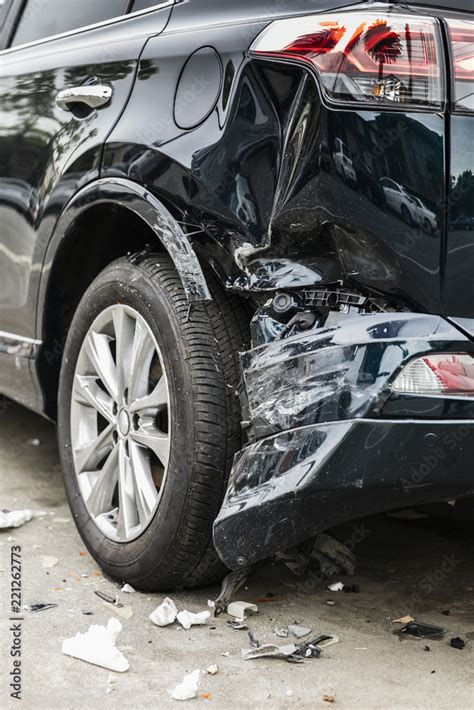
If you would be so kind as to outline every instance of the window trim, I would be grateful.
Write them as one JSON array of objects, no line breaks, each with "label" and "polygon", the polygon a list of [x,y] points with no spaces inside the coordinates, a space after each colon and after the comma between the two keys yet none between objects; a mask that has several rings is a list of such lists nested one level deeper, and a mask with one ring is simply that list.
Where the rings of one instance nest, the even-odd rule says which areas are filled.
[{"label": "window trim", "polygon": [[[79,34],[88,31],[108,26],[117,23],[125,21],[131,18],[137,17],[151,13],[159,9],[163,9],[167,7],[171,7],[175,5],[176,0],[163,0],[155,5],[135,12],[128,13],[111,18],[107,20],[84,26],[58,34],[49,36],[27,43],[4,49],[0,51],[0,56],[47,43],[56,40]],[[17,20],[17,27],[24,10],[24,7]]]}]

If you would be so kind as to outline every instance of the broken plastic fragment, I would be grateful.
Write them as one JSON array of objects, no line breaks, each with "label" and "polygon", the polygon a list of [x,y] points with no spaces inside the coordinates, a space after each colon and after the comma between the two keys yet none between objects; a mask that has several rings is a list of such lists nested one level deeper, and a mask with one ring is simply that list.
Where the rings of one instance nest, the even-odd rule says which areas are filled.
[{"label": "broken plastic fragment", "polygon": [[177,607],[171,598],[166,597],[160,605],[149,615],[149,619],[158,626],[163,627],[170,625],[175,621],[178,614]]},{"label": "broken plastic fragment", "polygon": [[261,646],[260,642],[257,639],[254,634],[250,629],[248,632],[249,641],[250,640],[251,647],[257,648]]},{"label": "broken plastic fragment", "polygon": [[275,630],[275,634],[279,637],[283,638],[287,638],[289,632],[287,628],[280,628],[276,627]]},{"label": "broken plastic fragment", "polygon": [[32,520],[33,516],[33,512],[28,509],[23,510],[19,510],[11,511],[4,510],[0,511],[0,529],[6,529],[17,528]]},{"label": "broken plastic fragment", "polygon": [[91,625],[86,633],[77,633],[75,637],[63,641],[62,646],[62,652],[66,655],[106,668],[111,671],[124,672],[129,669],[129,664],[127,660],[116,646],[116,642],[118,635],[122,629],[122,624],[115,617],[108,620],[107,627],[96,625]]},{"label": "broken plastic fragment", "polygon": [[59,561],[58,558],[57,558],[53,556],[49,556],[41,555],[42,565],[43,569],[48,569],[52,568],[56,565],[57,565]]},{"label": "broken plastic fragment", "polygon": [[120,602],[118,602],[118,597],[116,596],[114,597],[106,593],[99,590],[95,590],[94,593],[96,595],[105,602],[118,606],[121,606]]},{"label": "broken plastic fragment", "polygon": [[211,664],[206,670],[206,672],[210,675],[216,675],[218,672],[218,666],[215,664]]},{"label": "broken plastic fragment", "polygon": [[30,612],[38,612],[57,607],[58,605],[54,603],[35,603],[37,604],[26,605],[22,608]]},{"label": "broken plastic fragment", "polygon": [[320,634],[316,636],[305,642],[305,645],[311,645],[316,646],[321,649],[337,643],[339,642],[339,638],[336,635]]},{"label": "broken plastic fragment", "polygon": [[341,591],[344,589],[344,584],[341,582],[336,582],[327,586],[327,589],[334,592]]},{"label": "broken plastic fragment", "polygon": [[198,669],[189,674],[184,676],[183,681],[172,690],[168,691],[173,699],[182,701],[191,699],[196,697],[198,691],[200,675],[200,670]]},{"label": "broken plastic fragment", "polygon": [[227,620],[226,625],[235,630],[244,630],[248,629],[248,627],[243,620],[236,619],[232,620]]},{"label": "broken plastic fragment", "polygon": [[178,613],[177,618],[178,622],[187,630],[194,625],[204,625],[210,617],[211,615],[210,611],[205,611],[198,613],[193,613],[185,610]]},{"label": "broken plastic fragment", "polygon": [[401,636],[409,636],[426,639],[441,639],[445,637],[446,630],[438,626],[413,621],[398,629],[393,632]]},{"label": "broken plastic fragment", "polygon": [[357,560],[352,551],[345,545],[332,536],[325,533],[320,533],[316,537],[311,555],[312,560],[317,561],[321,575],[325,577],[338,574],[354,575]]},{"label": "broken plastic fragment", "polygon": [[293,624],[295,625],[290,625],[288,626],[288,630],[298,639],[308,635],[310,632],[311,634],[311,629],[306,627],[301,626],[297,624]]},{"label": "broken plastic fragment", "polygon": [[236,591],[242,587],[254,568],[252,567],[231,572],[226,576],[222,582],[220,594],[215,601],[215,608],[214,615],[217,616],[227,609],[227,607]]},{"label": "broken plastic fragment", "polygon": [[121,592],[126,593],[135,593],[136,590],[129,584],[127,582],[126,585],[125,583],[121,589]]},{"label": "broken plastic fragment", "polygon": [[242,601],[236,601],[230,603],[227,607],[227,613],[232,616],[243,621],[246,617],[246,613],[257,613],[259,608],[255,604]]},{"label": "broken plastic fragment", "polygon": [[278,646],[274,644],[264,644],[255,648],[241,649],[242,658],[246,660],[259,658],[263,657],[286,658],[290,657],[298,651],[298,647],[293,644]]}]

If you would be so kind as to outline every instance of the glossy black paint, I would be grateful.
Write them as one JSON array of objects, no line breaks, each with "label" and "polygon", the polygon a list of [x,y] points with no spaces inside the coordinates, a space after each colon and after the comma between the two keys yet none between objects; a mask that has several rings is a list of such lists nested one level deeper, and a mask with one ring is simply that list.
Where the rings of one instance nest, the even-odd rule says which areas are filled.
[{"label": "glossy black paint", "polygon": [[[46,251],[53,234],[57,220],[68,201],[85,185],[99,178],[103,143],[127,102],[134,81],[139,53],[151,31],[158,33],[165,27],[170,15],[171,6],[154,13],[152,26],[146,16],[131,17],[114,24],[23,48],[19,47],[2,54],[0,65],[0,225],[0,330],[22,338],[42,338],[42,309],[37,322],[37,306],[40,283],[48,280],[48,270],[43,268]],[[62,89],[83,84],[88,81],[102,82],[114,89],[112,100],[107,106],[79,117],[58,107],[55,102],[56,95]],[[42,407],[42,401],[25,366],[20,386],[15,375],[17,367],[12,358],[2,358],[0,365],[0,390],[34,408]]]},{"label": "glossy black paint", "polygon": [[[232,66],[228,103],[221,102],[208,119],[192,132],[182,131],[166,114],[154,119],[155,106],[145,107],[145,129],[137,136],[133,101],[145,105],[145,94],[160,95],[169,106],[178,73],[166,34],[148,43],[142,58],[158,69],[147,85],[136,85],[131,103],[108,140],[104,157],[104,175],[124,175],[143,182],[165,203],[172,204],[176,218],[202,227],[202,235],[195,235],[196,247],[218,255],[216,261],[224,262],[228,285],[238,290],[273,290],[278,287],[279,259],[284,258],[294,271],[292,288],[334,282],[342,277],[347,284],[390,296],[392,303],[430,312],[441,312],[440,281],[440,258],[443,236],[445,118],[434,114],[377,113],[366,111],[336,111],[323,106],[313,78],[299,68],[246,60],[234,50],[235,32],[206,31],[206,41],[218,48],[224,67]],[[312,260],[316,273],[302,282],[295,275],[305,260]],[[196,51],[204,39],[198,31],[186,38],[186,50]],[[333,264],[323,282],[318,274],[317,262]],[[353,157],[343,166],[341,147]],[[415,207],[406,193],[418,196],[421,206]],[[383,180],[390,180],[395,189],[383,186]],[[208,104],[215,99],[212,85]],[[427,214],[432,214],[430,226],[426,225]]]},{"label": "glossy black paint", "polygon": [[[62,346],[76,304],[88,284],[111,259],[149,246],[170,252],[191,301],[210,298],[201,265],[205,261],[226,287],[247,300],[253,313],[254,348],[243,357],[250,436],[257,440],[237,456],[231,487],[216,527],[216,542],[227,564],[235,567],[239,556],[256,559],[340,520],[405,504],[409,499],[400,479],[403,469],[423,466],[425,433],[436,432],[440,439],[465,427],[467,436],[455,442],[457,468],[449,458],[419,484],[408,485],[410,503],[464,494],[473,488],[467,467],[472,456],[472,403],[393,396],[387,382],[411,356],[435,349],[473,351],[474,289],[472,278],[473,190],[472,116],[397,110],[334,109],[322,100],[315,77],[298,64],[252,59],[247,51],[261,30],[276,18],[337,9],[338,0],[298,0],[270,3],[265,0],[184,0],[173,5],[0,54],[0,391],[53,417]],[[274,294],[283,291],[304,300],[303,289],[344,288],[381,303],[382,315],[332,318],[303,333],[285,338],[285,323],[274,319]],[[65,112],[54,103],[58,91],[88,82],[104,83],[114,89],[111,103],[98,110]],[[344,370],[331,394],[320,397],[321,361]],[[15,0],[0,34],[0,49],[8,49],[21,1]]]},{"label": "glossy black paint", "polygon": [[236,457],[233,474],[223,506],[214,526],[214,541],[222,560],[231,569],[248,566],[281,550],[285,550],[341,522],[387,510],[452,498],[474,493],[474,483],[472,475],[472,445],[474,426],[472,420],[443,421],[395,420],[361,420],[312,425],[275,435],[250,445]]},{"label": "glossy black paint", "polygon": [[390,383],[398,372],[413,358],[433,351],[474,352],[474,344],[462,333],[441,317],[412,313],[355,315],[335,314],[324,325],[256,348],[242,355],[242,367],[252,426],[252,437],[256,439],[266,437],[274,433],[314,424],[380,416],[392,393]]},{"label": "glossy black paint", "polygon": [[472,267],[474,256],[474,117],[470,116],[452,115],[451,120],[451,168],[449,178],[449,192],[447,204],[448,221],[446,267],[443,292],[443,307],[445,312],[453,316],[472,318],[474,314],[474,280],[472,276]]}]

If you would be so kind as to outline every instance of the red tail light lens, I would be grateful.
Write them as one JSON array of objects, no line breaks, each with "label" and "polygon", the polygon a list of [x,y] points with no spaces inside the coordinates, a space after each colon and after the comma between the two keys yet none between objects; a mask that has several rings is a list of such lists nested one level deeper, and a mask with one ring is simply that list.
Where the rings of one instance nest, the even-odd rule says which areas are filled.
[{"label": "red tail light lens", "polygon": [[447,396],[467,396],[474,397],[474,357],[469,354],[433,354],[419,358],[410,362],[397,377],[392,386],[393,391],[402,393]]},{"label": "red tail light lens", "polygon": [[339,102],[358,102],[367,105],[386,106],[401,105],[441,107],[444,93],[441,54],[437,23],[433,18],[376,14],[369,11],[306,17],[277,21],[271,24],[257,39],[250,51],[253,56],[273,58],[295,59],[311,65],[318,75],[322,90],[328,99]]},{"label": "red tail light lens", "polygon": [[454,78],[454,100],[456,108],[467,111],[474,111],[474,23],[469,21],[453,20],[447,20],[452,50]]}]

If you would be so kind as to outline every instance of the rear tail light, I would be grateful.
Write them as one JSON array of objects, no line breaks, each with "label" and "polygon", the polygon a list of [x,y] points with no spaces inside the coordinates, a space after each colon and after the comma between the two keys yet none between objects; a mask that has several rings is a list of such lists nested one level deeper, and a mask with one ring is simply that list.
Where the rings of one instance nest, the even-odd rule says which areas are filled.
[{"label": "rear tail light", "polygon": [[392,390],[399,393],[445,396],[467,396],[474,397],[474,357],[468,354],[432,354],[412,361],[405,367],[392,384]]},{"label": "rear tail light", "polygon": [[252,56],[297,60],[311,66],[317,74],[323,92],[329,100],[337,102],[355,102],[376,106],[410,105],[441,108],[444,92],[440,42],[437,23],[433,18],[357,11],[274,21],[258,38],[250,49]]},{"label": "rear tail light", "polygon": [[461,110],[474,111],[474,22],[455,20],[447,20],[448,27],[452,50],[452,55],[454,78],[454,99],[455,107]]}]

